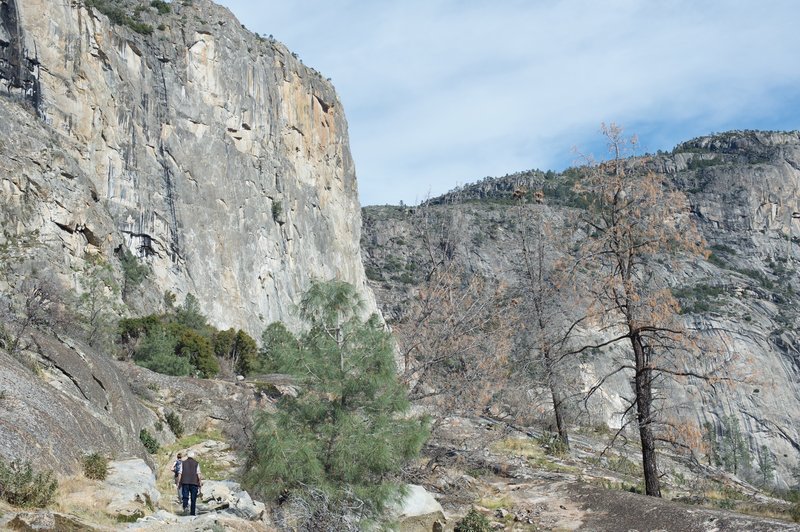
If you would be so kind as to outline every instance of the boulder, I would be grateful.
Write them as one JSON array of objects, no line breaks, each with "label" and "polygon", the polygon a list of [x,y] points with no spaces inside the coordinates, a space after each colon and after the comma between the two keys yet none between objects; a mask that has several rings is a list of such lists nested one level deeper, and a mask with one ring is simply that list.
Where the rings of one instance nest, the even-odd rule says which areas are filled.
[{"label": "boulder", "polygon": [[105,490],[111,500],[107,508],[108,513],[128,519],[143,517],[148,511],[152,512],[159,502],[160,494],[156,486],[156,479],[154,473],[144,461],[139,458],[109,462],[109,474],[104,483]]},{"label": "boulder", "polygon": [[37,512],[22,512],[15,515],[5,526],[10,530],[38,532],[68,532],[72,531],[89,532],[98,532],[105,529],[95,527],[74,516],[46,511],[41,511]]},{"label": "boulder", "polygon": [[16,515],[8,524],[8,528],[12,530],[33,531],[55,531],[55,522],[54,515],[49,512],[24,512]]},{"label": "boulder", "polygon": [[407,485],[407,492],[403,499],[390,510],[391,517],[397,521],[401,532],[408,532],[424,530],[433,530],[437,523],[441,526],[446,520],[442,506],[424,487],[417,485]]},{"label": "boulder", "polygon": [[251,496],[237,483],[232,481],[205,481],[202,489],[203,495],[202,501],[213,509],[215,508],[234,515],[241,518],[254,521],[264,518],[265,506],[263,503],[253,500]]}]

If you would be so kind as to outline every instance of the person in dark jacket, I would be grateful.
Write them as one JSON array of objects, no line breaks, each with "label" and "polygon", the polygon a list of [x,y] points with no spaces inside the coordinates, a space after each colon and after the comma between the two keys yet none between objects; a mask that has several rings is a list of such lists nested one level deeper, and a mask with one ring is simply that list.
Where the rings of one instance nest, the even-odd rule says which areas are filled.
[{"label": "person in dark jacket", "polygon": [[180,503],[182,500],[182,492],[181,487],[178,480],[182,467],[182,453],[177,453],[176,461],[174,462],[172,470],[174,474],[174,482],[176,487],[177,493],[178,502]]},{"label": "person in dark jacket", "polygon": [[194,451],[189,451],[187,459],[183,461],[180,473],[178,479],[178,483],[181,487],[182,495],[182,503],[184,514],[190,509],[190,515],[196,515],[196,501],[198,493],[202,485],[202,477],[199,463],[195,459],[195,455]]}]

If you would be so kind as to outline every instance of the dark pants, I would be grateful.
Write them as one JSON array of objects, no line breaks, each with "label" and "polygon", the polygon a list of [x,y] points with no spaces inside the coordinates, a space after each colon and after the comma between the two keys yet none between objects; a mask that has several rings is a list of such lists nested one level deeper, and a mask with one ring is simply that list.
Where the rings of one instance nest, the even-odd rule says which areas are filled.
[{"label": "dark pants", "polygon": [[182,494],[182,504],[184,511],[186,510],[189,505],[189,500],[191,504],[190,511],[190,515],[196,515],[196,502],[198,491],[199,486],[186,484],[181,484]]}]

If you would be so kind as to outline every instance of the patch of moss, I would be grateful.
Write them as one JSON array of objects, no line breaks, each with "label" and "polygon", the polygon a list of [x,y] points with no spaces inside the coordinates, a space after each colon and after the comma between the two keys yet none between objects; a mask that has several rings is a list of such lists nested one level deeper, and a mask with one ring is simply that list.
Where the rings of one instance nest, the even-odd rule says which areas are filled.
[{"label": "patch of moss", "polygon": [[145,516],[144,512],[141,510],[137,510],[129,515],[124,514],[120,514],[116,516],[116,521],[119,523],[133,523],[137,521]]}]

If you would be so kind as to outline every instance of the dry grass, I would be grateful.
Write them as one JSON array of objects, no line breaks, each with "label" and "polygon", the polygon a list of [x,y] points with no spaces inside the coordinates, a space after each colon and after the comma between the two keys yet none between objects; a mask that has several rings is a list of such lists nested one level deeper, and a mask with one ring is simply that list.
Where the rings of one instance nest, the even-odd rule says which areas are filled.
[{"label": "dry grass", "polygon": [[496,510],[502,508],[509,510],[515,505],[508,495],[504,495],[500,497],[488,497],[482,498],[478,501],[477,505],[490,510]]},{"label": "dry grass", "polygon": [[515,456],[525,458],[532,468],[558,473],[579,473],[579,468],[559,463],[541,447],[540,443],[534,440],[514,438],[509,438],[496,442],[491,446],[491,450],[498,454]]},{"label": "dry grass", "polygon": [[496,442],[491,446],[491,450],[499,454],[509,455],[522,457],[530,459],[534,458],[536,459],[545,457],[544,451],[537,442],[528,439],[508,438]]},{"label": "dry grass", "polygon": [[111,499],[104,495],[103,481],[91,480],[81,475],[60,479],[58,488],[52,509],[61,513],[73,515],[97,525],[113,527],[117,525],[117,521],[105,511]]}]

